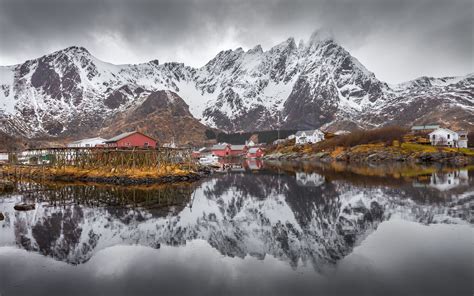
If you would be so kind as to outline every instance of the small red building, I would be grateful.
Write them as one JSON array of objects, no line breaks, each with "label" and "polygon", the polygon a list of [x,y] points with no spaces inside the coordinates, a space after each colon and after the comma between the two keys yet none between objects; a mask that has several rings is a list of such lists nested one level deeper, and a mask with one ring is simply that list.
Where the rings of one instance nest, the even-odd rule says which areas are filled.
[{"label": "small red building", "polygon": [[231,151],[230,152],[230,156],[244,156],[247,152],[248,147],[245,145],[231,145],[230,147]]},{"label": "small red building", "polygon": [[226,143],[220,143],[222,144],[217,144],[213,146],[212,146],[211,150],[213,155],[220,157],[227,157],[231,155],[231,145]]},{"label": "small red building", "polygon": [[264,152],[262,148],[258,147],[253,147],[249,149],[246,156],[248,158],[260,158],[264,156]]},{"label": "small red building", "polygon": [[156,140],[140,132],[135,131],[121,134],[105,141],[105,147],[127,147],[156,148],[157,144]]}]

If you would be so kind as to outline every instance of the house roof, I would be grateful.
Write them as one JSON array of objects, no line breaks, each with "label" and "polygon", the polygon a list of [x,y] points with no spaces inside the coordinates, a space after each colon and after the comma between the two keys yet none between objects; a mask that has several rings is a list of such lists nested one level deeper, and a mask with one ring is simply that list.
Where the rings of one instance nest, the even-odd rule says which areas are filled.
[{"label": "house roof", "polygon": [[216,144],[212,146],[211,150],[222,150],[229,146],[229,144],[225,143],[219,143],[221,144]]},{"label": "house roof", "polygon": [[310,130],[298,131],[295,135],[299,137],[303,135],[304,132],[305,134],[306,135],[310,135],[316,133],[320,133],[322,134],[323,132],[317,129],[313,129],[315,130]]},{"label": "house roof", "polygon": [[103,142],[107,140],[100,137],[96,137],[94,138],[88,138],[75,141],[74,141],[68,144],[79,144],[84,142],[95,141],[101,141]]},{"label": "house roof", "polygon": [[427,125],[415,125],[411,127],[411,130],[423,130],[432,129],[436,129],[440,128],[440,125],[436,124],[431,124]]},{"label": "house roof", "polygon": [[134,132],[128,132],[120,134],[116,136],[105,141],[105,143],[107,143],[116,142],[133,134],[137,133],[142,134],[142,135],[147,137],[153,140],[155,140],[155,139],[149,136],[137,131],[132,131]]},{"label": "house roof", "polygon": [[231,150],[244,150],[246,146],[247,145],[231,145]]},{"label": "house roof", "polygon": [[430,135],[434,133],[436,133],[442,131],[443,131],[450,134],[457,134],[457,133],[449,129],[445,128],[437,128],[437,129],[430,133],[428,134]]}]

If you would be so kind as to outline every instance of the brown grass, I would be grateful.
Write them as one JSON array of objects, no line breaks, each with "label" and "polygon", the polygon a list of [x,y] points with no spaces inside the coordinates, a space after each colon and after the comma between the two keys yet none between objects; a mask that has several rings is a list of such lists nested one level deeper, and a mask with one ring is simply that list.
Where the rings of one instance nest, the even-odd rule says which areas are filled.
[{"label": "brown grass", "polygon": [[2,173],[13,175],[22,175],[26,177],[45,176],[67,176],[80,178],[81,177],[101,178],[110,177],[123,177],[133,179],[157,178],[167,176],[183,176],[193,172],[176,165],[168,165],[158,168],[154,167],[132,168],[117,170],[114,168],[99,168],[87,169],[69,166],[59,168],[55,167],[25,166],[2,166]]},{"label": "brown grass", "polygon": [[404,135],[408,134],[408,129],[396,126],[391,126],[372,130],[358,130],[346,135],[342,135],[333,137],[322,142],[315,144],[315,148],[319,150],[333,149],[337,147],[353,147],[359,145],[377,143],[384,143],[388,146],[393,144],[392,143],[397,140],[399,144],[404,141]]}]

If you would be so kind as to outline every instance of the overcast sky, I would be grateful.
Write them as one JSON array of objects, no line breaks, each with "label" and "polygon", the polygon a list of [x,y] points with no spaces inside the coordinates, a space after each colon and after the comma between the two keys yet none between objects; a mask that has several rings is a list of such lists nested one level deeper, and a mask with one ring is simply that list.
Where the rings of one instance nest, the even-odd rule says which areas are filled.
[{"label": "overcast sky", "polygon": [[248,49],[260,43],[265,50],[292,36],[297,40],[307,39],[314,30],[321,28],[331,31],[337,41],[356,57],[379,78],[390,83],[401,82],[424,75],[435,76],[463,75],[474,72],[474,0],[311,0],[220,1],[216,0],[169,0],[165,1],[137,0],[133,1],[115,0],[102,1],[98,0],[0,0],[0,65],[16,64],[71,45],[85,46],[95,57],[113,63],[137,63],[157,59],[161,62],[178,61],[193,66],[202,66],[220,51],[240,47]]}]

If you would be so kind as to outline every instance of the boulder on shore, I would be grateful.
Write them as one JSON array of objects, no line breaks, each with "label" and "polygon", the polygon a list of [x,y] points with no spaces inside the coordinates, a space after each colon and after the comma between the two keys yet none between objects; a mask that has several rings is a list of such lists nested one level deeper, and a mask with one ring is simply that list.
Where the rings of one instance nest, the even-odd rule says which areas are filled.
[{"label": "boulder on shore", "polygon": [[20,211],[27,211],[34,210],[35,208],[35,204],[29,204],[24,203],[20,204],[16,204],[14,207],[15,210]]}]

